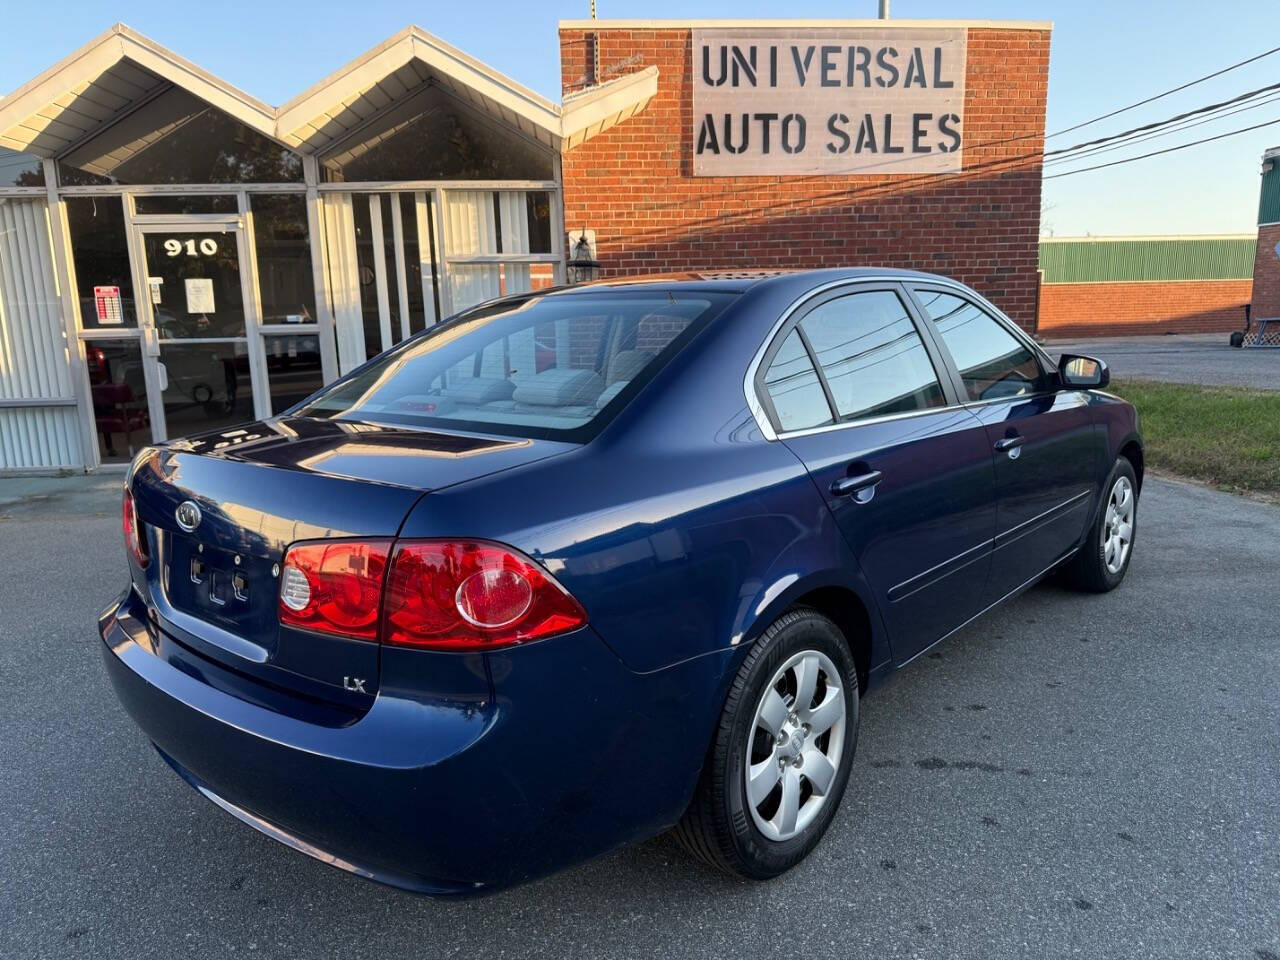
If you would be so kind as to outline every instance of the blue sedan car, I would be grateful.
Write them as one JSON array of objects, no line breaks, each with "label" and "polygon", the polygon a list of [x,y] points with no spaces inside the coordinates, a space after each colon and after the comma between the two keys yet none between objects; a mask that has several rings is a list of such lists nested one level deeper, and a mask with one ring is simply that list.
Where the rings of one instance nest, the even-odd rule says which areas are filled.
[{"label": "blue sedan car", "polygon": [[837,811],[854,759],[862,696],[886,675],[1054,570],[1092,592],[1116,588],[1131,560],[1144,456],[1134,408],[1106,392],[1106,365],[1087,357],[1050,358],[984,298],[954,281],[924,273],[850,268],[771,276],[726,274],[615,282],[522,295],[482,305],[397,346],[277,418],[147,448],[131,466],[122,507],[130,585],[99,619],[107,672],[123,705],[173,769],[215,804],[277,840],[353,873],[422,893],[459,894],[510,886],[670,828],[693,853],[742,877],[772,878],[812,851]]}]

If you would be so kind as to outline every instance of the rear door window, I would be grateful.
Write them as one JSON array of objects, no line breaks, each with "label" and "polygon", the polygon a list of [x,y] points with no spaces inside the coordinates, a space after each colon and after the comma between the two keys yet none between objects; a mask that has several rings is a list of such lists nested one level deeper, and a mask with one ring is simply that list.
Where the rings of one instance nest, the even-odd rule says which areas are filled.
[{"label": "rear door window", "polygon": [[586,441],[633,398],[661,366],[736,295],[719,292],[605,292],[537,296],[481,306],[384,353],[291,413],[300,416],[381,422],[467,430],[523,437]]},{"label": "rear door window", "polygon": [[826,301],[809,312],[798,324],[807,338],[827,382],[840,420],[853,420],[922,410],[946,405],[943,391],[922,339],[898,294],[887,289],[850,294]]},{"label": "rear door window", "polygon": [[951,294],[929,289],[916,289],[914,293],[935,325],[961,376],[968,398],[974,402],[1027,395],[1050,389],[1052,383],[1033,351],[996,319],[971,301]]}]

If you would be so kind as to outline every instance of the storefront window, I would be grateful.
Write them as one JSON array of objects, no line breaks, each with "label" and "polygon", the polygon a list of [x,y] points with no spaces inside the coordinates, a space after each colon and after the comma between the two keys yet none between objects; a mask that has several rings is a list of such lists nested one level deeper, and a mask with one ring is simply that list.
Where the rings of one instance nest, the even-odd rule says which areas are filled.
[{"label": "storefront window", "polygon": [[19,153],[0,146],[0,187],[40,187],[45,185],[42,162],[40,158],[32,155]]},{"label": "storefront window", "polygon": [[135,196],[135,212],[140,215],[189,215],[212,214],[238,214],[238,198],[233,194],[209,195],[151,195],[143,194]]},{"label": "storefront window", "polygon": [[[423,194],[411,192],[352,195],[352,213],[361,308],[367,355],[371,357],[435,321],[439,315],[437,273],[433,265],[431,205]],[[383,342],[383,320],[390,338]],[[396,223],[400,223],[398,255]],[[380,290],[379,271],[384,285]]]},{"label": "storefront window", "polygon": [[530,192],[526,194],[528,242],[528,253],[552,253],[550,209],[551,194],[547,192]]},{"label": "storefront window", "polygon": [[264,338],[264,343],[272,413],[277,415],[319,390],[324,384],[319,338],[316,334],[304,335],[269,335]]},{"label": "storefront window", "polygon": [[61,184],[279,183],[303,181],[301,157],[176,86],[72,151],[58,162]]},{"label": "storefront window", "polygon": [[141,448],[152,442],[152,435],[140,343],[132,339],[92,341],[85,344],[86,359],[100,458],[104,462],[129,462]]},{"label": "storefront window", "polygon": [[253,194],[250,199],[263,323],[313,323],[316,319],[314,284],[305,195],[298,194]]},{"label": "storefront window", "polygon": [[553,180],[552,152],[483,120],[458,107],[439,91],[429,90],[407,103],[386,112],[374,123],[321,159],[321,174],[326,181],[349,182],[401,180],[470,179]]},{"label": "storefront window", "polygon": [[162,232],[146,232],[142,240],[154,321],[161,341],[170,340],[245,337],[246,323],[238,247],[235,232],[201,232],[166,229]]},{"label": "storefront window", "polygon": [[167,385],[161,394],[167,431],[170,437],[179,437],[254,420],[254,411],[248,351],[244,341],[215,343],[174,343],[163,348],[162,358]]},{"label": "storefront window", "polygon": [[95,197],[69,197],[64,200],[70,234],[77,290],[83,327],[87,329],[137,327],[137,312],[130,269],[122,198],[111,196]]}]

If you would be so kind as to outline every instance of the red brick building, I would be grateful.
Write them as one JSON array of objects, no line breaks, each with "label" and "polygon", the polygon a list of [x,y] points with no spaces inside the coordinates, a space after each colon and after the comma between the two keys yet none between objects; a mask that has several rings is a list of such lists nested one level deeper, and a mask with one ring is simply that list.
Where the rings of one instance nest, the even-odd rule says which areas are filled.
[{"label": "red brick building", "polygon": [[1265,151],[1263,159],[1258,222],[1258,231],[1253,278],[1253,291],[1252,312],[1256,319],[1280,319],[1280,146]]},{"label": "red brick building", "polygon": [[[893,21],[571,21],[560,24],[562,78],[566,107],[577,93],[656,66],[657,92],[641,111],[561,154],[565,229],[593,231],[604,274],[723,268],[871,265],[935,270],[968,282],[1029,330],[1036,326],[1041,177],[1050,41],[1048,23]],[[811,119],[808,128],[813,167],[834,164],[865,113],[870,129],[857,131],[858,144],[889,153],[937,150],[914,166],[952,166],[945,172],[895,172],[896,158],[881,157],[874,172],[807,171],[725,176],[697,174],[707,136],[693,107],[701,69],[705,85],[740,71],[743,87],[763,87],[769,71],[789,76],[795,69],[805,99],[820,96],[819,85],[837,87],[829,130]],[[737,31],[746,39],[720,54],[694,51],[698,36]],[[774,103],[775,114],[748,114],[749,106],[701,115],[716,122],[777,115],[778,91],[746,90]],[[917,106],[928,96],[951,98],[947,116]],[[776,145],[788,130],[772,125],[774,154],[758,166],[788,162]],[[905,114],[883,90],[901,83]],[[805,136],[792,127],[790,148]],[[843,140],[835,128],[851,117]],[[756,126],[756,136],[769,137],[769,126]],[[719,137],[730,149],[735,132]]]},{"label": "red brick building", "polygon": [[1244,324],[1244,307],[1250,302],[1256,243],[1253,234],[1214,236],[1053,238],[1040,241],[1041,282],[1038,333],[1046,338],[1073,338],[1099,336],[1219,333],[1241,330]]}]

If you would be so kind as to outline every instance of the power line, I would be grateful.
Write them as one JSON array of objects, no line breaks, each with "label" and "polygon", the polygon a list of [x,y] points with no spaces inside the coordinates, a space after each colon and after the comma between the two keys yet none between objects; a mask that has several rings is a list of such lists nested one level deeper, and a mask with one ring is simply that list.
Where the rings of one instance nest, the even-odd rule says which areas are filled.
[{"label": "power line", "polygon": [[1102,115],[1081,122],[1046,136],[1048,139],[1074,131],[1158,100],[1272,55],[1280,51],[1280,47],[1276,47],[1254,56],[1173,88]]},{"label": "power line", "polygon": [[1210,137],[1119,160],[1064,172],[1043,177],[1045,180],[1058,178],[1124,164],[1180,150],[1274,125],[1280,123],[1280,117],[1273,120]]},{"label": "power line", "polygon": [[1118,139],[1160,128],[1198,115],[1217,111],[1280,89],[1280,81],[1254,90],[1243,93],[1229,99],[1201,107],[1161,120],[1146,124],[1115,134],[1044,153],[1046,158],[1072,153],[1082,149],[1111,142]]},{"label": "power line", "polygon": [[1045,166],[1053,166],[1076,161],[1087,155],[1094,156],[1124,148],[1139,143],[1182,132],[1204,124],[1216,122],[1230,116],[1253,110],[1280,100],[1280,91],[1251,103],[1209,116],[1193,120],[1180,122],[1170,127],[1130,138],[1110,145],[1090,147],[1070,156],[1058,156],[1046,160]]}]

